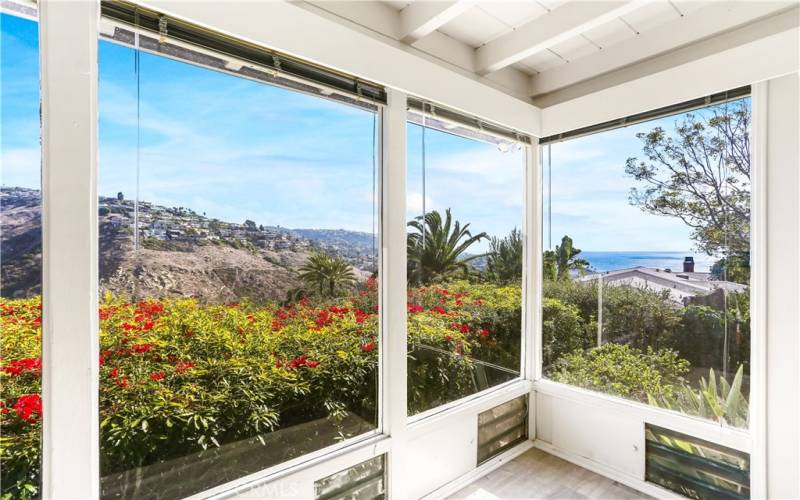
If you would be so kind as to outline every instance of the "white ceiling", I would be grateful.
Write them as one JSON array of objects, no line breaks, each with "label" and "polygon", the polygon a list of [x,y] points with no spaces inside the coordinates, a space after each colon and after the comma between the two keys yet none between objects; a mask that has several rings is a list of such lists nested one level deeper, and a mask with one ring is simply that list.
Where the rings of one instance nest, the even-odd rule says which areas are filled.
[{"label": "white ceiling", "polygon": [[443,1],[364,0],[355,2],[318,0],[307,2],[344,21],[403,42],[438,60],[485,77],[496,85],[508,87],[509,93],[525,93],[526,97],[549,93],[591,78],[708,38],[797,6],[799,1],[741,0],[726,1],[648,0],[591,1],[581,0],[479,0]]}]

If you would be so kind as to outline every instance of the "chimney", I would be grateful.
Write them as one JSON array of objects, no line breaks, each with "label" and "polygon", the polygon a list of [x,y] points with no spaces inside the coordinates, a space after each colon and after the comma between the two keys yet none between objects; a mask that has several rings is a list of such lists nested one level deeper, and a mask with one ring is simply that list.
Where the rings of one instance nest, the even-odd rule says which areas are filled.
[{"label": "chimney", "polygon": [[686,273],[693,273],[694,271],[694,261],[693,257],[689,256],[688,256],[684,258],[683,267],[683,272]]}]

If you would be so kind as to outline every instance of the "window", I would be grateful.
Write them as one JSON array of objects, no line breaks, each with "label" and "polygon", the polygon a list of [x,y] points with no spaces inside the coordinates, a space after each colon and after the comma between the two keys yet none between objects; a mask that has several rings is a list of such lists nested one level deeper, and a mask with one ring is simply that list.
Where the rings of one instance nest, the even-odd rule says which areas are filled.
[{"label": "window", "polygon": [[521,318],[523,180],[525,160],[521,145],[472,132],[473,138],[455,134],[456,125],[434,126],[438,120],[414,114],[407,128],[408,146],[408,350],[408,413],[413,415],[478,392],[518,377],[520,372]]},{"label": "window", "polygon": [[0,135],[2,146],[2,169],[0,181],[0,284],[0,347],[2,351],[0,362],[0,431],[2,438],[0,453],[0,497],[29,498],[39,495],[42,419],[41,388],[41,327],[42,321],[41,300],[42,244],[41,215],[41,184],[40,151],[38,26],[36,21],[1,12],[0,17],[0,66],[2,101],[2,123]]},{"label": "window", "polygon": [[[100,140],[99,203],[101,328],[100,417],[102,496],[181,498],[372,431],[378,427],[379,295],[376,143],[377,111],[373,105],[351,106],[102,40],[100,44]],[[161,51],[154,37],[141,44]]]},{"label": "window", "polygon": [[750,365],[750,99],[745,97],[689,112],[543,146],[544,198],[543,217],[543,373],[550,379],[643,402],[737,427],[747,427]]}]

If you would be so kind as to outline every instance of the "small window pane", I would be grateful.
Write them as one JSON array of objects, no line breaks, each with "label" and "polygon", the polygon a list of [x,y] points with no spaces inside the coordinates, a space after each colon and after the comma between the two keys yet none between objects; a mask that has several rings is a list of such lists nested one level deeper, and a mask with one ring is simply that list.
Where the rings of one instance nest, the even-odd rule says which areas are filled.
[{"label": "small window pane", "polygon": [[721,498],[750,499],[750,459],[749,454],[690,436],[652,425],[646,423],[646,480],[678,493],[686,497],[700,500]]},{"label": "small window pane", "polygon": [[385,498],[385,454],[368,460],[326,477],[315,482],[315,499],[320,500],[376,500]]},{"label": "small window pane", "polygon": [[478,419],[478,465],[502,453],[517,444],[526,440],[528,436],[528,396],[524,395],[490,409],[479,414]]},{"label": "small window pane", "polygon": [[545,146],[542,151],[543,183],[543,373],[551,379],[706,418],[728,426],[747,427],[750,378],[750,98],[743,98],[711,107]]}]

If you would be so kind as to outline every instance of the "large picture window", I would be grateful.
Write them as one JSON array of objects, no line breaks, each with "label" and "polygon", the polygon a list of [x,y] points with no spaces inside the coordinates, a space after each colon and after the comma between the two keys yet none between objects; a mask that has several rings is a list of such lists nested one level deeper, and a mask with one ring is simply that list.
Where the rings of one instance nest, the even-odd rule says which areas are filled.
[{"label": "large picture window", "polygon": [[543,146],[543,255],[542,354],[544,375],[552,380],[604,392],[737,427],[747,427],[750,378],[750,98],[742,98],[693,111]]},{"label": "large picture window", "polygon": [[1,109],[0,142],[2,146],[0,181],[0,432],[0,496],[4,498],[32,498],[40,495],[40,476],[42,421],[41,380],[42,301],[42,255],[40,114],[38,25],[36,21],[0,12],[0,41]]},{"label": "large picture window", "polygon": [[378,425],[379,298],[376,137],[378,115],[374,106],[351,106],[105,41],[99,50],[100,98],[99,232],[100,236],[100,431],[102,496],[106,498],[181,498],[377,429]]},{"label": "large picture window", "polygon": [[408,414],[413,415],[481,391],[518,377],[520,372],[522,277],[523,244],[521,235],[523,204],[524,149],[518,144],[475,133],[472,138],[455,133],[456,126],[432,126],[427,118],[417,115],[408,125],[408,191],[407,195],[408,241]]}]

